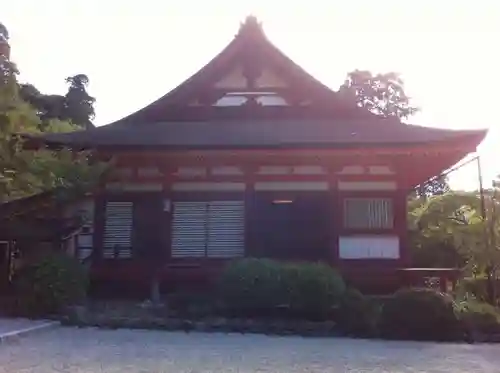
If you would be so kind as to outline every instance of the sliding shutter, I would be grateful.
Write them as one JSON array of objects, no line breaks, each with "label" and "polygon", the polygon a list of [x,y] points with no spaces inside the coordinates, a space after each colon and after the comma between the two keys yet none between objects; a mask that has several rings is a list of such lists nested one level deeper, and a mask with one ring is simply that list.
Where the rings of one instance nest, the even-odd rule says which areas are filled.
[{"label": "sliding shutter", "polygon": [[131,239],[133,219],[133,202],[122,202],[110,201],[106,203],[105,214],[104,243],[103,258],[128,258],[132,257],[132,243]]},{"label": "sliding shutter", "polygon": [[208,203],[208,231],[207,256],[214,258],[227,258],[240,257],[244,255],[244,201],[212,201]]},{"label": "sliding shutter", "polygon": [[171,254],[173,258],[194,257],[204,257],[206,250],[207,222],[207,202],[178,201],[173,203],[172,243],[172,250]]},{"label": "sliding shutter", "polygon": [[174,203],[172,230],[172,258],[194,258],[198,257],[225,258],[240,257],[244,255],[244,201],[201,201],[194,202],[180,201]]},{"label": "sliding shutter", "polygon": [[389,229],[393,227],[393,205],[391,199],[383,198],[376,198],[372,199],[366,198],[349,198],[345,200],[344,209],[344,224],[346,228],[361,229]]}]

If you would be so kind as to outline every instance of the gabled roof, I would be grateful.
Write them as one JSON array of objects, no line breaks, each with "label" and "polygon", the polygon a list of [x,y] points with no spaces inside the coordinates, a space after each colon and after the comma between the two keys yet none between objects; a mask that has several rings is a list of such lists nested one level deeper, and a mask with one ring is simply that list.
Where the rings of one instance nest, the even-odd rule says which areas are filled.
[{"label": "gabled roof", "polygon": [[[249,17],[241,26],[239,31],[232,41],[204,67],[176,88],[146,107],[114,123],[88,130],[57,134],[45,134],[42,140],[49,145],[65,145],[82,148],[134,147],[139,148],[157,147],[167,149],[260,148],[325,148],[377,146],[399,146],[403,145],[451,142],[463,145],[466,152],[472,151],[484,137],[487,131],[456,131],[402,124],[399,120],[379,118],[322,84],[293,62],[267,39],[260,25],[254,17]],[[270,99],[275,103],[268,105],[262,102]],[[230,105],[222,104],[223,100],[234,102]]]},{"label": "gabled roof", "polygon": [[241,25],[237,34],[227,46],[201,69],[175,88],[144,108],[121,119],[111,124],[134,123],[139,124],[183,119],[172,109],[187,106],[192,110],[196,110],[197,106],[189,105],[198,99],[210,100],[215,95],[219,95],[225,88],[217,89],[220,82],[236,68],[241,67],[245,70],[242,75],[254,75],[270,70],[286,81],[286,87],[276,86],[261,87],[257,90],[255,86],[237,87],[233,85],[233,91],[252,90],[260,91],[293,90],[300,91],[300,96],[304,99],[322,101],[330,107],[335,106],[345,111],[347,105],[361,116],[367,117],[367,113],[363,110],[357,110],[354,103],[344,101],[338,93],[333,91],[312,76],[294,62],[273,44],[266,36],[261,25],[254,16],[249,16]]}]

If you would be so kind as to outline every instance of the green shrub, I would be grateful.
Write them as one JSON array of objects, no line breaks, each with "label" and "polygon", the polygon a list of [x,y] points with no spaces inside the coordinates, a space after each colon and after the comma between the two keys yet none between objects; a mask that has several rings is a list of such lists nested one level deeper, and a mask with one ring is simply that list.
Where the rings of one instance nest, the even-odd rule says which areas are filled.
[{"label": "green shrub", "polygon": [[456,306],[451,296],[431,289],[404,289],[397,292],[385,302],[382,310],[379,328],[382,336],[386,338],[397,339],[428,340],[436,340],[441,341],[458,339],[462,337],[460,324],[456,310]]},{"label": "green shrub", "polygon": [[472,299],[462,301],[458,304],[459,316],[463,326],[468,333],[475,333],[477,332],[485,334],[496,333],[500,333],[500,311],[496,308],[489,304]]},{"label": "green shrub", "polygon": [[322,320],[327,319],[333,308],[338,305],[342,296],[345,291],[345,284],[341,276],[336,271],[326,264],[320,263],[300,263],[296,264],[283,264],[282,268],[285,291],[289,300],[287,302],[291,316],[293,316],[315,320]]},{"label": "green shrub", "polygon": [[[484,277],[477,277],[473,278],[465,278],[461,280],[458,287],[461,292],[469,294],[474,296],[478,300],[484,302],[488,301],[489,298],[488,293],[488,279]],[[496,279],[496,288],[500,290],[500,280]],[[500,299],[497,294],[497,301]]]},{"label": "green shrub", "polygon": [[325,264],[308,263],[288,264],[266,259],[250,259],[236,260],[228,265],[220,278],[219,289],[222,301],[226,308],[231,314],[241,316],[289,316],[313,319],[325,319],[333,307],[338,303],[345,288],[344,282],[337,272]]},{"label": "green shrub", "polygon": [[287,302],[286,294],[281,280],[282,272],[282,265],[272,260],[264,259],[250,259],[235,260],[228,265],[223,272],[219,282],[219,290],[222,301],[226,309],[231,313],[235,315],[249,316],[258,315],[265,315]]},{"label": "green shrub", "polygon": [[377,326],[379,320],[381,309],[381,302],[367,297],[357,290],[352,288],[347,290],[342,298],[337,315],[337,321],[339,329],[345,334],[353,336],[368,337],[376,334]]},{"label": "green shrub", "polygon": [[66,306],[72,305],[81,301],[85,298],[88,283],[87,274],[82,265],[75,259],[63,254],[51,253],[42,258],[38,261],[22,269],[18,275],[16,282],[16,289],[19,295],[20,305],[20,312],[30,315],[42,315],[56,313],[60,312]]}]

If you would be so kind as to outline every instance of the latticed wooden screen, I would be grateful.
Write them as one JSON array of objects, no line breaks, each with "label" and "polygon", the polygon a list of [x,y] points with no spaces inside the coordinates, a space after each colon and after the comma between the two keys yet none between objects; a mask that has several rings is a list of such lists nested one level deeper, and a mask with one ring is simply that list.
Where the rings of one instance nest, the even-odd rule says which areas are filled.
[{"label": "latticed wooden screen", "polygon": [[214,258],[228,258],[244,256],[244,201],[179,201],[174,203],[172,231],[172,257],[177,258],[209,257]]},{"label": "latticed wooden screen", "polygon": [[118,258],[120,259],[132,257],[132,243],[131,238],[132,234],[133,214],[133,202],[120,202],[110,201],[106,203],[105,214],[104,239],[104,243],[103,258]]},{"label": "latticed wooden screen", "polygon": [[354,229],[389,229],[393,228],[394,223],[392,199],[386,198],[348,198],[344,200],[344,227]]}]

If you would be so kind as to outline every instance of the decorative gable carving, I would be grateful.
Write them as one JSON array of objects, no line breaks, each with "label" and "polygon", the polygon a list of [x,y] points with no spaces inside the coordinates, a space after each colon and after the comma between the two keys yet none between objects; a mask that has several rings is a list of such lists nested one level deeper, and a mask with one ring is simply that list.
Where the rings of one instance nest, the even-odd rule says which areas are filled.
[{"label": "decorative gable carving", "polygon": [[220,80],[214,84],[214,88],[227,89],[246,89],[248,86],[248,81],[244,73],[242,66],[238,66],[228,74],[226,75]]},{"label": "decorative gable carving", "polygon": [[284,88],[288,87],[287,81],[285,81],[269,69],[264,68],[260,74],[257,78],[254,83],[255,88]]}]

